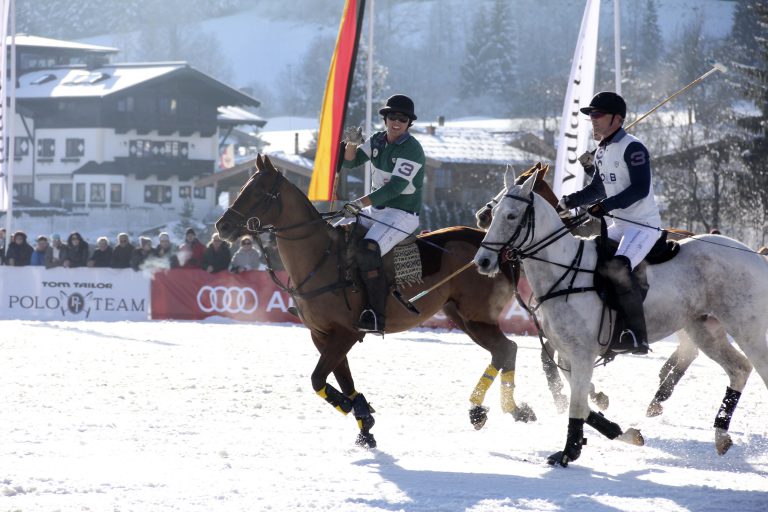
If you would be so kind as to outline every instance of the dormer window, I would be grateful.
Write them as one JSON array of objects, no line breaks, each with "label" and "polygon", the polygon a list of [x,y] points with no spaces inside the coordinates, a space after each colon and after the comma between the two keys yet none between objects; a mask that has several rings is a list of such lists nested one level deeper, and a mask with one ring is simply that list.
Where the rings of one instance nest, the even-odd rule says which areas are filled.
[{"label": "dormer window", "polygon": [[49,73],[41,76],[31,82],[32,85],[41,85],[48,82],[52,81],[56,79],[56,75]]},{"label": "dormer window", "polygon": [[107,79],[111,76],[102,72],[93,72],[91,73],[86,73],[78,75],[66,82],[63,82],[62,85],[75,85],[94,84]]}]

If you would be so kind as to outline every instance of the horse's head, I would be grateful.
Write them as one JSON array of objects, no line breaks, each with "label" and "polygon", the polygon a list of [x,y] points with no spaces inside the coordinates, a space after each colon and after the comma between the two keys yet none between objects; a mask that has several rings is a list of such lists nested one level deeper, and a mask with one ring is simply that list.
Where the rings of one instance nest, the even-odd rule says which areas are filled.
[{"label": "horse's head", "polygon": [[[532,241],[534,234],[534,202],[542,198],[534,193],[534,187],[538,178],[539,171],[535,170],[521,185],[514,184],[506,188],[506,192],[493,209],[493,219],[479,250],[474,259],[480,273],[491,276],[495,275],[499,270],[500,261],[505,254],[510,251],[514,252]],[[505,175],[505,183],[509,177]]]},{"label": "horse's head", "polygon": [[282,204],[280,200],[280,192],[281,186],[285,179],[281,173],[276,169],[267,156],[258,155],[256,161],[256,171],[240,190],[236,199],[216,223],[216,228],[221,238],[228,241],[233,241],[243,234],[254,232],[261,226],[274,224],[279,216],[282,209]]},{"label": "horse's head", "polygon": [[[544,179],[549,169],[549,164],[544,165],[540,162],[537,163],[514,179],[514,185],[520,185],[536,172],[536,180],[534,186],[534,191],[543,197],[554,207],[558,201],[552,190]],[[499,202],[505,193],[507,188],[506,185],[495,197],[475,213],[477,227],[484,230],[488,229],[493,218],[493,209]],[[505,183],[511,180],[513,169],[508,165],[505,172]]]}]

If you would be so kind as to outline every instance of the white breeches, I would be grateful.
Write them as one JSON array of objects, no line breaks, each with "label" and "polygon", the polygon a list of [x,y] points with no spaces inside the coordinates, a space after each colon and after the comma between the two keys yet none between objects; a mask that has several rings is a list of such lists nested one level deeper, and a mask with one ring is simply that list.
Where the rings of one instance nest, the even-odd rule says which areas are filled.
[{"label": "white breeches", "polygon": [[[362,209],[361,213],[366,217],[359,216],[360,224],[370,229],[364,238],[378,242],[382,257],[396,245],[416,230],[419,225],[419,216],[394,208],[376,209],[369,206]],[[356,218],[344,218],[334,225],[343,225],[353,223]]]},{"label": "white breeches", "polygon": [[640,263],[651,250],[661,234],[658,230],[635,225],[615,220],[613,220],[607,227],[607,235],[611,240],[619,241],[619,246],[615,256],[626,256],[631,262],[633,270]]}]

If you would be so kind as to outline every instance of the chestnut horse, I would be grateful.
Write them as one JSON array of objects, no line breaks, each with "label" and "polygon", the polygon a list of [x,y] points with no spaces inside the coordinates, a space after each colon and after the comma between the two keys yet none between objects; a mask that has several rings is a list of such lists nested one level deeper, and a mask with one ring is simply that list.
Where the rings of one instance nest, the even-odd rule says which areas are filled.
[{"label": "chestnut horse", "polygon": [[[311,337],[321,356],[311,376],[312,387],[316,393],[344,415],[353,412],[360,430],[355,444],[374,448],[376,442],[370,428],[374,425],[373,411],[363,394],[356,390],[347,357],[352,347],[365,336],[354,327],[365,302],[346,257],[345,231],[331,226],[301,191],[276,170],[269,158],[258,156],[256,163],[257,171],[242,188],[231,206],[215,224],[222,239],[232,241],[246,233],[270,232],[276,234],[278,250],[294,288],[283,287],[293,295],[302,322],[310,329]],[[509,278],[501,274],[491,278],[480,275],[473,266],[449,279],[419,300],[419,314],[405,308],[390,294],[387,306],[387,333],[400,332],[417,326],[441,310],[476,343],[491,353],[491,361],[471,395],[470,419],[477,430],[485,423],[487,408],[482,405],[487,390],[499,374],[501,382],[501,410],[522,421],[535,420],[535,413],[525,404],[516,404],[513,395],[517,345],[503,334],[498,323],[499,314],[513,295],[513,284]],[[422,254],[427,251],[432,273],[424,272],[423,281],[408,288],[414,294],[436,285],[472,260],[485,233],[474,228],[452,227],[417,237]],[[340,391],[326,381],[330,373],[334,375]]]},{"label": "chestnut horse", "polygon": [[[690,340],[685,331],[681,330],[677,333],[679,342],[678,347],[664,364],[659,373],[659,387],[647,409],[646,415],[650,417],[661,415],[663,411],[662,403],[671,397],[676,385],[699,354],[697,346]],[[558,372],[558,365],[554,361],[554,350],[547,340],[542,347],[541,356],[549,387],[556,405],[558,412],[564,412],[568,405],[567,398],[562,392],[563,385]],[[515,178],[514,185],[520,185],[528,178],[536,173],[536,179],[533,190],[555,208],[559,200],[545,179],[550,167],[539,162]],[[599,235],[600,223],[592,219],[581,222],[574,222],[575,219],[563,219],[563,223],[570,228],[572,234],[585,237]],[[492,209],[503,196],[507,188],[503,188],[496,196],[475,213],[478,228],[487,230],[492,220]],[[602,411],[608,408],[609,399],[604,393],[595,391],[594,386],[590,386],[590,397]],[[694,236],[692,232],[667,227],[668,238],[680,240]]]}]

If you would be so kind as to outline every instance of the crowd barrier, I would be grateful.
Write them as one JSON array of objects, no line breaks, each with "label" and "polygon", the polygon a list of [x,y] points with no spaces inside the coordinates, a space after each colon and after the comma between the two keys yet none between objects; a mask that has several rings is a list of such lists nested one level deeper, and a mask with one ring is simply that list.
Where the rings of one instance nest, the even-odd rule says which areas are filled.
[{"label": "crowd barrier", "polygon": [[[152,272],[96,268],[50,269],[39,267],[0,267],[0,319],[49,320],[94,320],[107,321],[130,320],[202,320],[209,317],[224,317],[247,322],[300,323],[299,319],[287,311],[294,304],[292,298],[275,284],[267,272],[255,271],[238,274],[223,272],[212,274],[196,269],[171,269]],[[500,316],[499,321],[504,332],[512,334],[535,333],[535,328],[523,309],[512,298]],[[440,312],[421,325],[428,328],[453,328],[452,323]],[[521,278],[520,289],[525,298],[530,294],[527,283]],[[288,282],[286,273],[277,273],[281,282]],[[415,296],[407,288],[402,292],[405,297]]]}]

